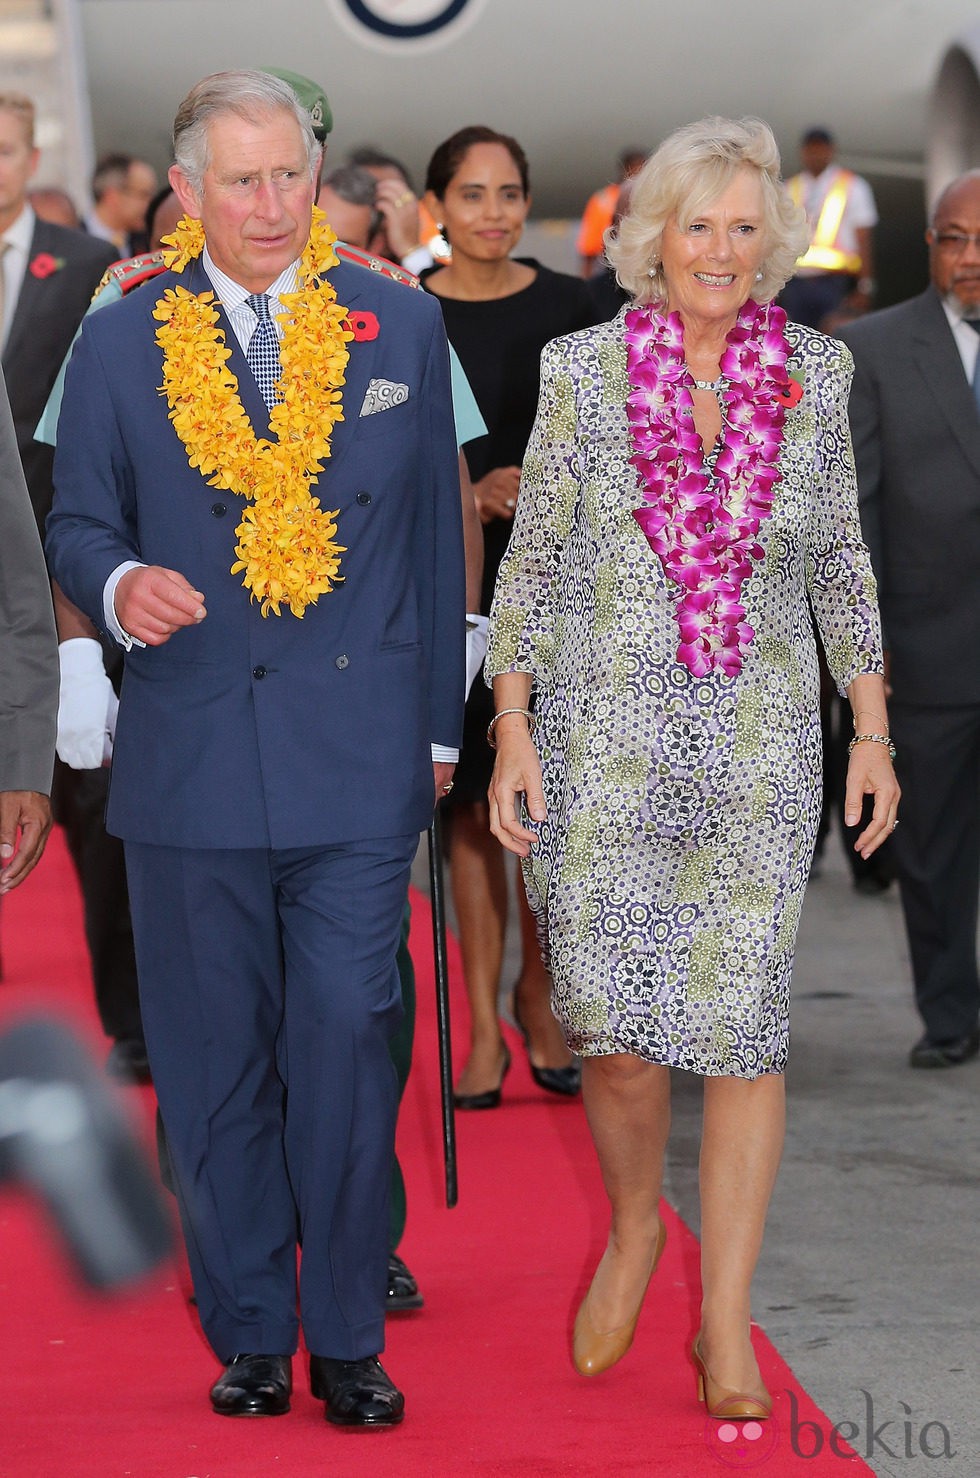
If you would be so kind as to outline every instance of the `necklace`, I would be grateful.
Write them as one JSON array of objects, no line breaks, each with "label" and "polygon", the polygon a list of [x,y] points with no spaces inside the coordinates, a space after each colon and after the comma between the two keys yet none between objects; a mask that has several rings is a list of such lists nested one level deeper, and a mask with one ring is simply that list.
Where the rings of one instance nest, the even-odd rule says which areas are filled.
[{"label": "necklace", "polygon": [[[629,310],[625,316],[628,377],[627,411],[633,448],[632,460],[645,503],[633,513],[673,588],[680,639],[676,659],[698,678],[716,669],[732,677],[741,670],[744,653],[756,633],[744,619],[742,584],[764,552],[756,537],[763,521],[771,514],[786,405],[779,400],[788,380],[785,365],[790,349],[784,334],[786,316],[781,308],[749,301],[742,307],[721,359],[717,382],[694,381],[684,361],[683,324],[677,312],[664,317],[649,305]],[[716,457],[705,460],[693,419],[692,386],[715,391],[723,408],[723,430]]]},{"label": "necklace", "polygon": [[[284,325],[280,348],[281,374],[269,419],[273,440],[256,436],[238,394],[238,382],[226,364],[230,356],[212,291],[194,295],[182,286],[166,290],[153,311],[161,325],[155,336],[164,353],[162,393],[166,398],[175,430],[187,450],[188,460],[212,486],[243,495],[248,501],[239,524],[232,574],[243,572],[243,583],[266,616],[286,605],[297,618],[338,580],[341,546],[335,543],[337,512],[324,512],[310,490],[329,456],[332,426],[342,418],[341,395],[353,332],[325,273],[339,261],[333,249],[336,238],[322,213],[314,206],[310,234],[299,263],[297,292],[283,295]],[[202,223],[185,216],[172,236],[165,238],[167,266],[179,274],[204,248]]]}]

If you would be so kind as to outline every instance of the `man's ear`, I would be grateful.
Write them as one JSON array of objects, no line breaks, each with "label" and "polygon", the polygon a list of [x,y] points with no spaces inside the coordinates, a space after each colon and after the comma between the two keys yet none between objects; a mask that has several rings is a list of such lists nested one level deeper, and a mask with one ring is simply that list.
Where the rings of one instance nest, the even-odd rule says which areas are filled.
[{"label": "man's ear", "polygon": [[168,171],[168,180],[182,207],[185,215],[199,219],[201,215],[201,198],[192,186],[184,172],[178,165],[173,164]]}]

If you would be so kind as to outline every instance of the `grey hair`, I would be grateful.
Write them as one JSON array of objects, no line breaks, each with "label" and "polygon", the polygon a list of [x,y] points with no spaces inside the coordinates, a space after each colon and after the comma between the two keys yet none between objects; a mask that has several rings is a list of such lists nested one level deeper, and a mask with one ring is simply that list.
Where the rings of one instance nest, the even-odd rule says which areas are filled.
[{"label": "grey hair", "polygon": [[620,223],[605,232],[606,255],[615,270],[618,282],[639,303],[665,303],[668,295],[662,267],[662,237],[671,219],[683,229],[723,192],[740,168],[749,168],[757,173],[762,188],[766,255],[751,297],[761,304],[772,300],[793,274],[796,262],[809,245],[810,231],[803,209],[794,203],[781,184],[779,151],[770,127],[755,117],[738,120],[710,117],[680,128],[668,136],[633,179],[628,208]]},{"label": "grey hair", "polygon": [[173,150],[175,162],[197,194],[201,193],[204,175],[210,162],[208,130],[213,119],[221,114],[233,113],[248,123],[254,123],[275,112],[287,112],[296,120],[303,136],[311,178],[316,179],[323,149],[314,134],[309,112],[305,109],[288,83],[265,72],[250,70],[236,70],[211,74],[195,85],[180,104],[173,125]]},{"label": "grey hair", "polygon": [[378,181],[367,169],[356,165],[347,164],[338,166],[323,176],[321,183],[350,205],[375,207]]}]

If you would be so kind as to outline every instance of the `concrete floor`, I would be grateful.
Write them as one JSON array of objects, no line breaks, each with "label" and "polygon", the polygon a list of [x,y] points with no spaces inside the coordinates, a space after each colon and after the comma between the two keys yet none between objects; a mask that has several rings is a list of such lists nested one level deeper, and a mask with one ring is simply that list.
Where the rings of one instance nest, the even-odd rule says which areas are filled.
[{"label": "concrete floor", "polygon": [[[977,1114],[980,1060],[941,1072],[912,1071],[906,1064],[908,1049],[919,1036],[897,889],[872,899],[854,893],[836,836],[830,837],[822,872],[809,885],[794,975],[787,1145],[754,1289],[754,1315],[828,1418],[817,1432],[801,1428],[793,1440],[804,1457],[819,1444],[831,1452],[833,1423],[881,1478],[912,1478],[916,1473],[968,1478],[980,1476],[980,1138]],[[701,1105],[701,1080],[676,1072],[665,1194],[691,1228],[698,1230],[697,1160]],[[517,944],[512,939],[504,980],[516,976]],[[416,869],[416,885],[425,888],[424,847]]]}]

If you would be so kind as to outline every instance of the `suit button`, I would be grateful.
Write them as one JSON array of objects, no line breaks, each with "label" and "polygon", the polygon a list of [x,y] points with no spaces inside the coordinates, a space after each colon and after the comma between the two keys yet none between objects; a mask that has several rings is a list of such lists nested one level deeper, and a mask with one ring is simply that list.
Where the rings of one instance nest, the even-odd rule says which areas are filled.
[{"label": "suit button", "polygon": [[252,669],[252,676],[257,680],[261,680],[267,675],[267,671],[266,667],[262,665],[258,665]]},{"label": "suit button", "polygon": [[218,517],[224,516],[227,512],[227,505],[220,502],[215,502],[211,507],[210,511],[213,516]]},{"label": "suit button", "polygon": [[342,670],[347,668],[349,664],[349,658],[346,654],[342,654],[335,659],[335,665],[338,669]]},{"label": "suit button", "polygon": [[361,491],[356,496],[356,500],[359,505],[366,506],[370,504],[372,500],[370,493]]}]

